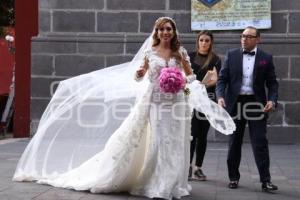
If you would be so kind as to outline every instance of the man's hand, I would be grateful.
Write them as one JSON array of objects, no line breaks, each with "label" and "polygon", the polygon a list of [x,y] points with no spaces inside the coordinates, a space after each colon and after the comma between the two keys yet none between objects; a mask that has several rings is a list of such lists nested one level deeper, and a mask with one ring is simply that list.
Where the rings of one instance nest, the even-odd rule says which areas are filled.
[{"label": "man's hand", "polygon": [[218,105],[223,106],[221,107],[226,107],[225,101],[224,98],[219,98],[218,101]]},{"label": "man's hand", "polygon": [[268,101],[263,110],[263,111],[267,113],[268,112],[272,110],[273,108],[274,110],[274,103],[272,101]]}]

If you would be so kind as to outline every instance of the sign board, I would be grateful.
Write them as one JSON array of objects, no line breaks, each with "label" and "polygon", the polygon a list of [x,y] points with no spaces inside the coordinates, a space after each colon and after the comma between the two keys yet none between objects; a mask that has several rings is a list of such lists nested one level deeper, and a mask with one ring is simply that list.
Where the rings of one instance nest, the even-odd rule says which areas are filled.
[{"label": "sign board", "polygon": [[224,30],[243,29],[249,26],[253,26],[259,29],[266,29],[271,28],[271,0],[191,0],[191,30],[202,30],[206,29],[211,30]]}]

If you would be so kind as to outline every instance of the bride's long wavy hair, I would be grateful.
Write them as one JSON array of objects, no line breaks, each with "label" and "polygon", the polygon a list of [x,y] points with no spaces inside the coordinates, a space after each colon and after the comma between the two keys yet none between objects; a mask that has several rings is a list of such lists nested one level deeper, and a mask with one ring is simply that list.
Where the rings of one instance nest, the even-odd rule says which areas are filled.
[{"label": "bride's long wavy hair", "polygon": [[170,23],[173,29],[173,33],[174,35],[172,39],[171,40],[170,49],[171,47],[172,52],[171,56],[176,58],[177,62],[179,62],[180,63],[182,59],[182,55],[179,53],[179,49],[181,45],[179,40],[178,37],[177,29],[174,20],[168,17],[161,17],[157,19],[154,25],[154,33],[152,37],[153,38],[153,42],[152,47],[158,46],[160,44],[160,40],[158,36],[158,31],[164,24],[169,23]]}]

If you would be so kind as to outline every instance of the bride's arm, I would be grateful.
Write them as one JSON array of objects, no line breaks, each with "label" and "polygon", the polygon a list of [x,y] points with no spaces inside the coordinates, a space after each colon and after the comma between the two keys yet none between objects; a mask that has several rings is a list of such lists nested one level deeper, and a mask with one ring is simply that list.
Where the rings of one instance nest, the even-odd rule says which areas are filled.
[{"label": "bride's arm", "polygon": [[140,80],[143,78],[147,71],[149,67],[149,62],[146,56],[144,59],[144,64],[141,66],[140,67],[136,72],[135,76],[135,80],[139,81]]},{"label": "bride's arm", "polygon": [[190,59],[188,55],[186,50],[182,47],[181,48],[182,62],[183,70],[186,76],[187,82],[190,83],[195,80],[196,80],[196,76],[193,72],[193,69],[191,67]]},{"label": "bride's arm", "polygon": [[189,62],[184,59],[183,58],[182,64],[184,72],[186,76],[193,75],[193,71]]},{"label": "bride's arm", "polygon": [[183,69],[186,76],[186,79],[187,83],[190,83],[194,81],[195,79],[196,81],[196,75],[194,74],[189,62],[188,62],[184,60],[183,59],[182,66],[183,64]]}]

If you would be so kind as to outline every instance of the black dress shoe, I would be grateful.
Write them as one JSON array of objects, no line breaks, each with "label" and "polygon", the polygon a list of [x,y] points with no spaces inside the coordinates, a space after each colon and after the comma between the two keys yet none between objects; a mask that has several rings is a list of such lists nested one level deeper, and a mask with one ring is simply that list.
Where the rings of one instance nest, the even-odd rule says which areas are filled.
[{"label": "black dress shoe", "polygon": [[201,169],[198,169],[194,172],[195,180],[204,181],[206,180],[206,176]]},{"label": "black dress shoe", "polygon": [[270,182],[263,182],[262,185],[262,190],[267,192],[271,191],[278,190],[278,187]]},{"label": "black dress shoe", "polygon": [[230,184],[229,182],[228,186],[230,189],[234,189],[238,188],[238,181],[230,181]]}]

